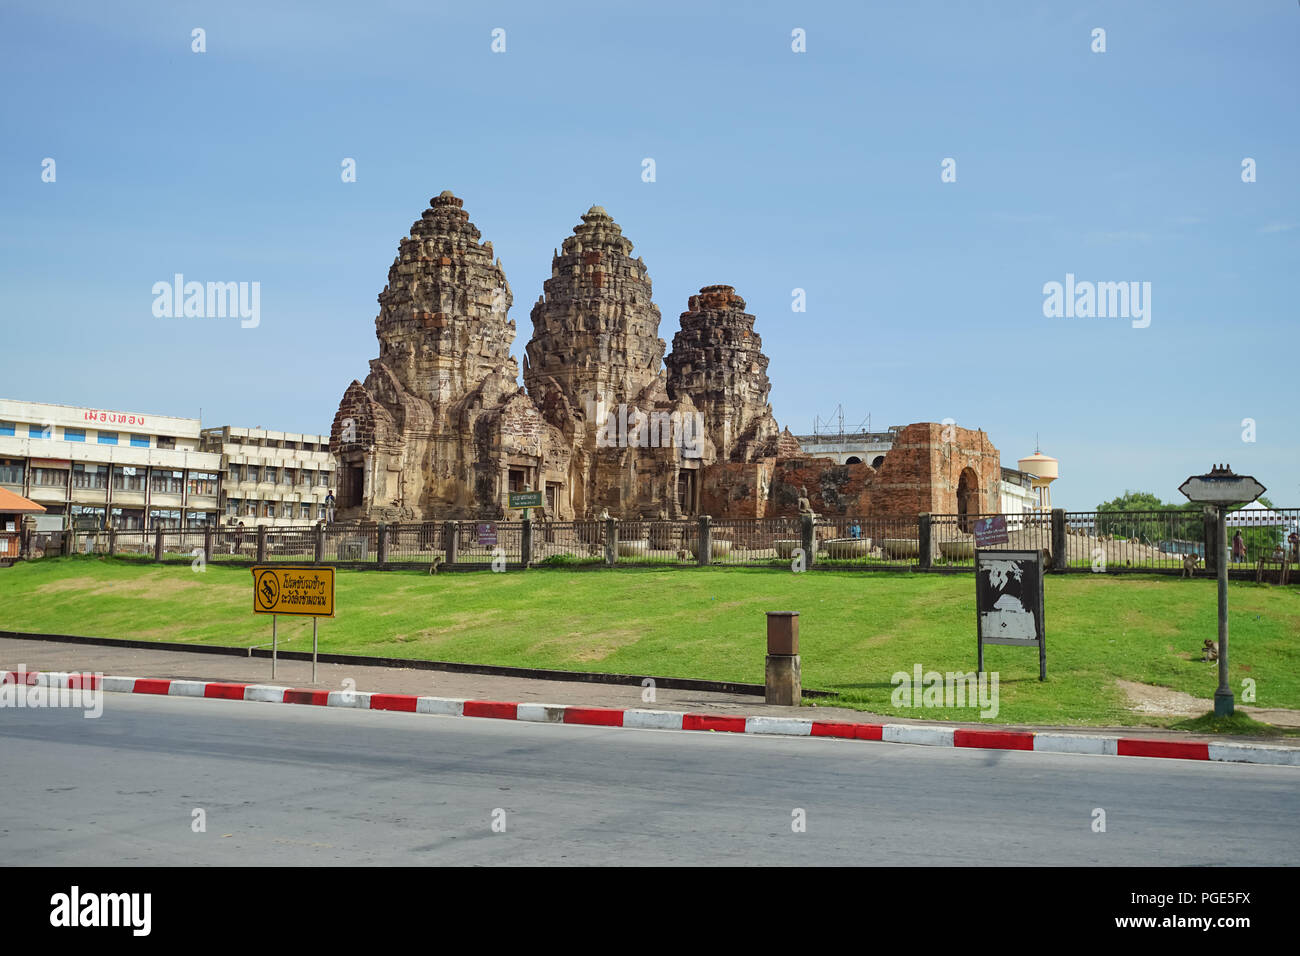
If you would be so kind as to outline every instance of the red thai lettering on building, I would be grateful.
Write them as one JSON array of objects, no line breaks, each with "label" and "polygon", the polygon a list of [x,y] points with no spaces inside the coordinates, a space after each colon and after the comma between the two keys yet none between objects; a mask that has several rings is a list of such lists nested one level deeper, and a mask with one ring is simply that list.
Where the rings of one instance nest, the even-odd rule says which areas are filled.
[{"label": "red thai lettering on building", "polygon": [[82,417],[84,421],[109,423],[114,424],[145,425],[144,416],[130,415],[123,413],[112,413],[101,410],[87,410]]}]

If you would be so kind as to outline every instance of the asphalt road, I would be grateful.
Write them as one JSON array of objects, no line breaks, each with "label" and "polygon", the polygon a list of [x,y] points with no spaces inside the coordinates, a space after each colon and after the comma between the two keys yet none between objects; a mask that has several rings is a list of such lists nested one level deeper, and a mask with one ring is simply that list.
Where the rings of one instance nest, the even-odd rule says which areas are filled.
[{"label": "asphalt road", "polygon": [[[1293,864],[1300,858],[1300,772],[1293,768],[1145,759],[946,749],[847,741],[599,728],[265,704],[109,694],[101,719],[85,719],[75,710],[0,709],[0,862],[7,864],[115,865],[654,864],[1118,865]],[[1106,833],[1092,832],[1094,807],[1106,812]],[[791,831],[796,807],[806,812],[806,832]],[[192,832],[195,808],[206,813],[206,832]],[[491,829],[496,810],[504,811],[505,833]]]}]

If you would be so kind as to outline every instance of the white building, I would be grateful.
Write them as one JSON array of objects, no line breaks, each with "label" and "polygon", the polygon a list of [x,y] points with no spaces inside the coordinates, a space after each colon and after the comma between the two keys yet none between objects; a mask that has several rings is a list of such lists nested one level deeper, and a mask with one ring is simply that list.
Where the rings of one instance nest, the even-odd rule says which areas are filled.
[{"label": "white building", "polygon": [[[1001,468],[1001,478],[999,492],[1001,513],[1008,516],[1034,514],[1040,510],[1040,501],[1038,492],[1032,485],[1033,476],[1027,473],[1005,467]],[[1012,521],[1009,516],[1008,527],[1020,527],[1021,521]]]},{"label": "white building", "polygon": [[865,463],[879,469],[886,454],[892,447],[902,426],[891,426],[887,432],[824,433],[795,436],[803,453],[817,458],[830,458],[841,464]]},{"label": "white building", "polygon": [[305,526],[326,517],[325,497],[335,487],[335,461],[329,452],[329,436],[291,433],[252,428],[221,426],[202,430],[201,448],[219,456],[221,474],[219,506],[224,526],[240,522],[249,529],[261,525],[270,527]]},{"label": "white building", "polygon": [[104,409],[0,399],[0,485],[46,507],[42,522],[70,528],[73,518],[83,519],[77,523],[104,527],[106,520],[119,529],[199,527],[217,521],[219,456],[199,450],[200,420]]}]

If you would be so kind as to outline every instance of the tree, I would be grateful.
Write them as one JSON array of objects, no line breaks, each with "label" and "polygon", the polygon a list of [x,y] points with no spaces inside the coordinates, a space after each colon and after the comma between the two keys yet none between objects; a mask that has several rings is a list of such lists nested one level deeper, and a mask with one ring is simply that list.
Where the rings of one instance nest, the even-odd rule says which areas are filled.
[{"label": "tree", "polygon": [[1124,494],[1097,507],[1096,533],[1100,535],[1112,535],[1118,538],[1136,538],[1148,544],[1171,541],[1198,541],[1203,539],[1202,506],[1191,502],[1165,503],[1154,493],[1126,490]]}]

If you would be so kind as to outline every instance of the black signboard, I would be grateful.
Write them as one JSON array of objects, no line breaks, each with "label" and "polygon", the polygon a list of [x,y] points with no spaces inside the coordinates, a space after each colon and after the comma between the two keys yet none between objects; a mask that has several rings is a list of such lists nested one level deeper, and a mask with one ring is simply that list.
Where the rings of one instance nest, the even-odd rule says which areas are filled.
[{"label": "black signboard", "polygon": [[1043,581],[1043,557],[1041,551],[977,550],[975,560],[978,655],[978,671],[983,672],[984,644],[1039,647],[1040,680],[1045,680],[1046,668]]}]

